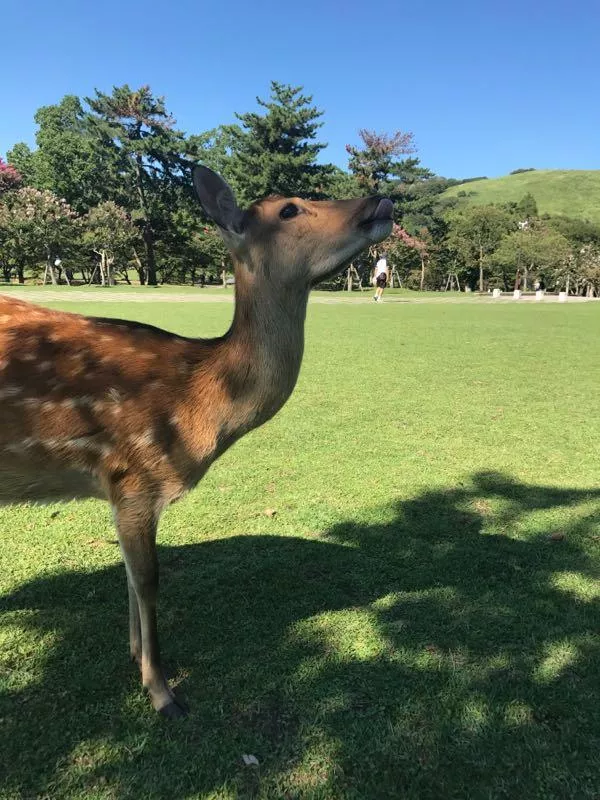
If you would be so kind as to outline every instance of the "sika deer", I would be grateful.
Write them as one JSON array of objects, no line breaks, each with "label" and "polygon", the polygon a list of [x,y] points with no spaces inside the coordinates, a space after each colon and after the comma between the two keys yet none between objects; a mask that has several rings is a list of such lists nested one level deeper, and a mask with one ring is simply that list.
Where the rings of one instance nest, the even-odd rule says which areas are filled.
[{"label": "sika deer", "polygon": [[142,680],[155,709],[172,718],[186,713],[166,683],[160,660],[156,618],[158,568],[155,541],[158,520],[163,509],[197,484],[214,460],[245,433],[267,421],[283,406],[293,389],[301,366],[306,305],[311,286],[338,271],[361,250],[389,236],[392,226],[392,202],[378,197],[330,203],[270,197],[241,211],[229,186],[208,168],[196,166],[192,177],[203,211],[216,222],[234,261],[236,303],[233,324],[224,336],[210,340],[184,338],[145,324],[83,316],[50,310],[0,295],[0,503],[98,497],[111,503],[126,568],[129,596],[130,652],[141,668]]}]

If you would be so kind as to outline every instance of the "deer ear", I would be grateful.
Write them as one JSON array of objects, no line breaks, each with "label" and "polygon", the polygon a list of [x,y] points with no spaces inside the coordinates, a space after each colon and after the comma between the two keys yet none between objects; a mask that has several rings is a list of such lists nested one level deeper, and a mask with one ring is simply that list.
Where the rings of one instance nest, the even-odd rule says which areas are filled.
[{"label": "deer ear", "polygon": [[197,197],[205,213],[222,229],[238,234],[242,232],[243,211],[238,207],[235,197],[231,188],[217,173],[202,165],[195,165],[192,172],[193,183]]}]

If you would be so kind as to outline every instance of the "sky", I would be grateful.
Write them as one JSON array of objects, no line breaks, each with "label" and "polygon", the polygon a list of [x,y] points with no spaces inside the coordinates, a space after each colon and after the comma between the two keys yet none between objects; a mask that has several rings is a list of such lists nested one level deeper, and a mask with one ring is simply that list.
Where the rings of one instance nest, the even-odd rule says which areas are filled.
[{"label": "sky", "polygon": [[98,0],[86,3],[80,0],[1,0],[0,17],[3,32],[0,59],[0,156],[17,141],[35,142],[34,114],[38,107],[58,102],[66,93],[83,97],[127,83],[136,88],[146,83],[165,100],[180,129],[195,134],[235,120],[234,113],[256,110],[256,97],[268,97],[270,80],[302,86],[324,113],[320,139],[329,144],[322,159],[347,167],[346,143],[357,144],[360,127],[382,132],[412,131],[423,166],[447,177],[499,176],[517,168],[600,169],[600,127],[599,78],[600,3],[596,0],[497,2],[462,0],[403,3],[390,0],[300,0],[233,0],[217,2],[182,0]]}]

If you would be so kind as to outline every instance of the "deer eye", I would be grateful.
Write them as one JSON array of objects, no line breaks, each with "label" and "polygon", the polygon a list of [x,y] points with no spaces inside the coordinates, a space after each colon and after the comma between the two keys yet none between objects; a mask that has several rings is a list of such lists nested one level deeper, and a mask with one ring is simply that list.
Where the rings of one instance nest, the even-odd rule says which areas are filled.
[{"label": "deer eye", "polygon": [[295,204],[289,203],[282,208],[279,214],[281,219],[291,219],[299,214],[299,208]]}]

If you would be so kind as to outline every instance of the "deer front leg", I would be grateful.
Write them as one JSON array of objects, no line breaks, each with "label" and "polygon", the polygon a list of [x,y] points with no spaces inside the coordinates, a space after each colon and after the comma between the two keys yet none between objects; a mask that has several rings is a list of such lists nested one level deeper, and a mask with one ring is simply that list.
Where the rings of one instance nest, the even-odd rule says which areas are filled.
[{"label": "deer front leg", "polygon": [[119,541],[124,558],[128,578],[130,622],[130,647],[132,655],[140,663],[143,684],[149,694],[153,707],[167,717],[174,718],[186,715],[185,709],[177,700],[169,688],[161,666],[157,627],[156,609],[158,589],[158,562],[155,543],[156,533],[156,519],[148,517],[129,502],[115,509],[115,515]]}]

